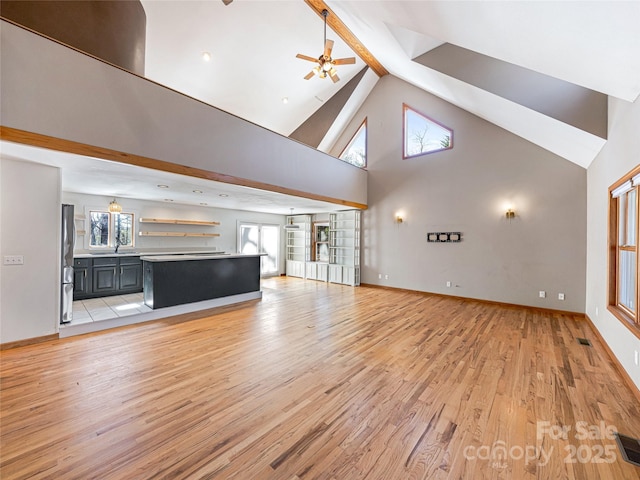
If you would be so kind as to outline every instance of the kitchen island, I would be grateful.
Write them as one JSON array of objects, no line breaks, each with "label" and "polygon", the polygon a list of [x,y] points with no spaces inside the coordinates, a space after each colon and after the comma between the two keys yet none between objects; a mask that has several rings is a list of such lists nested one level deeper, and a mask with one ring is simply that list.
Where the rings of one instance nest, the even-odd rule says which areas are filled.
[{"label": "kitchen island", "polygon": [[251,293],[260,293],[260,254],[218,254],[205,253],[199,254],[165,255],[142,256],[143,268],[143,287],[144,303],[152,309],[168,307]]}]

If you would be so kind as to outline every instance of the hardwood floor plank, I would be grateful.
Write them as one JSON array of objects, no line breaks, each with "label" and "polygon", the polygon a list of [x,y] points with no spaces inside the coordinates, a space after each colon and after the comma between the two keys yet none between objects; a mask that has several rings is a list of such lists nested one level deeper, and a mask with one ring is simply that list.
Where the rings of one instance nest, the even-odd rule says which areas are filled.
[{"label": "hardwood floor plank", "polygon": [[[11,479],[266,479],[270,480],[445,479],[640,479],[640,469],[623,461],[614,441],[601,432],[582,438],[578,429],[613,427],[632,437],[640,437],[640,407],[585,321],[574,315],[369,287],[355,288],[292,278],[263,279],[263,300],[87,335],[0,351],[0,477]],[[577,337],[592,339],[593,347],[579,345]]]}]

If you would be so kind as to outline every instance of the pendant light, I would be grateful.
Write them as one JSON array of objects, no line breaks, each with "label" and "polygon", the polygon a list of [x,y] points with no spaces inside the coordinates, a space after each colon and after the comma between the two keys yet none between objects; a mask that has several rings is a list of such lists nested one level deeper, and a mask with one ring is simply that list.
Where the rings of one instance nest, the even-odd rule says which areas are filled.
[{"label": "pendant light", "polygon": [[291,210],[289,221],[289,223],[286,223],[283,228],[287,230],[292,229],[298,229],[301,227],[297,224],[294,224],[293,221],[293,208],[289,209]]},{"label": "pendant light", "polygon": [[112,213],[120,213],[122,212],[122,208],[121,205],[118,204],[115,198],[109,203],[108,211]]}]

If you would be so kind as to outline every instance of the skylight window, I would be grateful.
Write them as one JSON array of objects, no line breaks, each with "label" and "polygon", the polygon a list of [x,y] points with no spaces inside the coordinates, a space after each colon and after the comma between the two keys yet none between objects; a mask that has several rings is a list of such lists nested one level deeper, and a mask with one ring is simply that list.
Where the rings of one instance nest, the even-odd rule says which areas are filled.
[{"label": "skylight window", "polygon": [[342,152],[339,157],[342,160],[358,167],[363,168],[367,167],[367,119],[365,119],[356,132],[346,147]]},{"label": "skylight window", "polygon": [[403,151],[403,159],[450,149],[453,148],[453,131],[445,126],[423,115],[405,104],[403,104],[403,132],[404,136]]}]

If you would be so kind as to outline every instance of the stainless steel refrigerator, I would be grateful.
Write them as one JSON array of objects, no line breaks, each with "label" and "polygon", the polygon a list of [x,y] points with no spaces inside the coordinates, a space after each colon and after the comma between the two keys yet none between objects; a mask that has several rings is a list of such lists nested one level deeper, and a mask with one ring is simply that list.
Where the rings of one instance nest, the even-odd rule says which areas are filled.
[{"label": "stainless steel refrigerator", "polygon": [[62,204],[62,241],[61,258],[62,262],[61,267],[61,308],[60,323],[65,324],[72,321],[73,307],[74,271],[73,265],[74,238],[75,234],[74,219],[74,205]]}]

